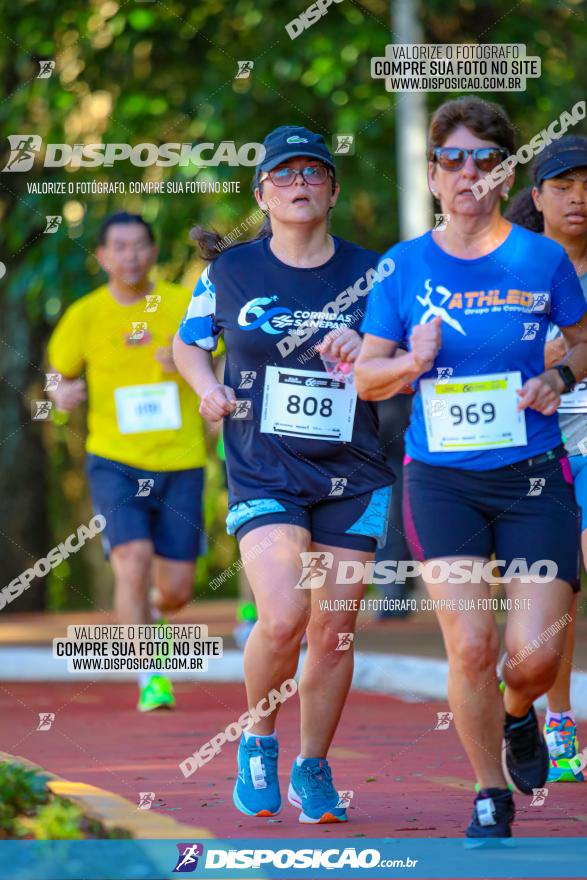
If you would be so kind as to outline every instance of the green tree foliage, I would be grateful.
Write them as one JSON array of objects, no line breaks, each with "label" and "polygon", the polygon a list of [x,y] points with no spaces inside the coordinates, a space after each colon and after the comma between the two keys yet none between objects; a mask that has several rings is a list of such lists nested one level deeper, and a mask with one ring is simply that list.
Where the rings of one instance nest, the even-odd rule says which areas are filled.
[{"label": "green tree foliage", "polygon": [[36,812],[40,806],[46,803],[49,797],[45,777],[39,775],[35,772],[15,763],[6,762],[0,765],[0,790],[2,794],[0,801],[0,836],[10,836],[14,829],[14,824],[18,817]]}]

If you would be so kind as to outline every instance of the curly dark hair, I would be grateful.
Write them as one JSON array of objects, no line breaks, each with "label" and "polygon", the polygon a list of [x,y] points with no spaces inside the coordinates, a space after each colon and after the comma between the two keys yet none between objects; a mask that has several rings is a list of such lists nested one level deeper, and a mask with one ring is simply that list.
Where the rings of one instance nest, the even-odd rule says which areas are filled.
[{"label": "curly dark hair", "polygon": [[529,186],[517,193],[509,205],[505,213],[506,219],[531,231],[539,233],[544,233],[544,221],[542,212],[538,211],[534,204],[531,193],[533,188]]}]

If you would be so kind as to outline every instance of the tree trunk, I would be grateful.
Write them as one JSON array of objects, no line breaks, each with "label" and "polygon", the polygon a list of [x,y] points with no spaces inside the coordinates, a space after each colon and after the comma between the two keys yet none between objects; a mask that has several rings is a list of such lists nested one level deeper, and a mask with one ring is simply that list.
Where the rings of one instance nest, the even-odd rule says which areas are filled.
[{"label": "tree trunk", "polygon": [[[27,315],[24,295],[15,300],[5,288],[0,314],[0,369],[3,380],[0,384],[0,546],[2,550],[2,575],[0,587],[5,586],[45,555],[49,547],[50,533],[45,505],[46,493],[46,465],[42,437],[45,422],[32,420],[31,399],[43,399],[44,375],[41,371],[43,322],[33,327]],[[5,606],[2,613],[43,610],[44,604],[45,578],[34,578],[23,594]],[[9,265],[5,281],[9,281],[10,269]]]}]

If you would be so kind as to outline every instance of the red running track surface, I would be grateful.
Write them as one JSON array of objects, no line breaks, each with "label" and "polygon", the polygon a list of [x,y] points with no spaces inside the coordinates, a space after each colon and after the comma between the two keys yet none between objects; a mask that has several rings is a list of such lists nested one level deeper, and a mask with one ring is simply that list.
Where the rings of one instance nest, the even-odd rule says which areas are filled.
[{"label": "red running track surface", "polygon": [[[97,785],[138,803],[138,792],[153,791],[157,795],[152,808],[185,823],[206,827],[216,837],[276,838],[381,837],[460,837],[471,816],[474,779],[452,724],[448,730],[435,730],[437,713],[449,709],[444,702],[408,703],[392,697],[352,692],[329,757],[336,789],[354,791],[347,825],[300,826],[297,811],[286,802],[289,769],[299,750],[299,715],[297,695],[283,705],[279,718],[280,776],[284,808],[276,819],[247,818],[236,811],[231,800],[235,777],[236,744],[228,743],[216,757],[186,780],[177,765],[246,710],[243,685],[182,683],[176,684],[177,710],[143,715],[136,711],[137,686],[131,683],[76,682],[68,683],[11,683],[0,685],[0,750],[26,758],[67,779]],[[584,836],[587,832],[586,784],[551,785],[544,806],[530,808],[530,799],[517,794],[516,836]],[[55,712],[55,721],[49,731],[36,731],[39,712]],[[587,724],[579,730],[581,744],[587,744]]]}]

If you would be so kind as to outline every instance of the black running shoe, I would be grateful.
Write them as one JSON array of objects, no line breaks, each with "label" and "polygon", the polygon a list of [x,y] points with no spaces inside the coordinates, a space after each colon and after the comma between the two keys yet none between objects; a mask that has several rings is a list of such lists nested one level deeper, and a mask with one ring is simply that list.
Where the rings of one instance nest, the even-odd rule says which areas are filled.
[{"label": "black running shoe", "polygon": [[[485,839],[509,838],[512,836],[511,827],[515,814],[515,808],[512,794],[508,789],[494,788],[487,788],[480,791],[475,799],[473,817],[466,831],[466,838],[478,840],[480,846]],[[469,847],[476,844],[466,842]]]},{"label": "black running shoe", "polygon": [[530,795],[534,789],[543,787],[547,780],[549,768],[549,752],[544,738],[539,726],[534,708],[532,706],[526,718],[513,721],[506,719],[504,732],[505,740],[505,754],[506,766],[513,783],[520,792]]}]

